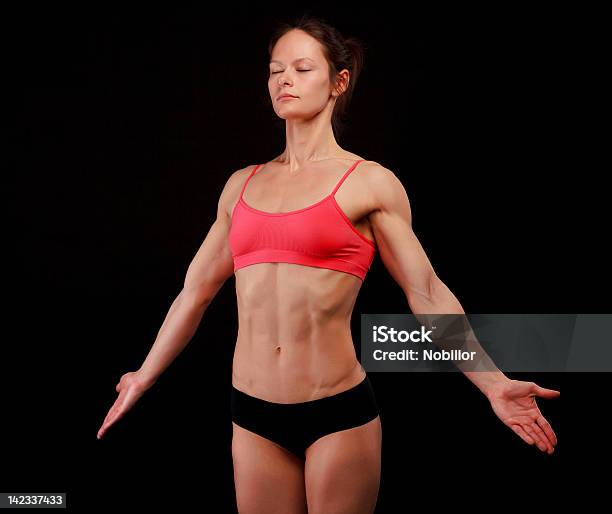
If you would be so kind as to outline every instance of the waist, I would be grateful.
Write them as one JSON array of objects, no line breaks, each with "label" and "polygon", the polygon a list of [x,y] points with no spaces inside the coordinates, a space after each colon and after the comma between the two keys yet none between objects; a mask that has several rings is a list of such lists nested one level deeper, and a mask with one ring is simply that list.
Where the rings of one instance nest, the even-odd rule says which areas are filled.
[{"label": "waist", "polygon": [[260,359],[244,360],[239,356],[235,356],[232,370],[232,386],[245,394],[277,403],[297,403],[309,401],[336,394],[349,389],[362,382],[367,375],[353,353],[353,355],[338,361],[329,361],[320,365],[313,365],[307,360],[293,366],[286,366],[278,363],[272,363],[261,366]]}]

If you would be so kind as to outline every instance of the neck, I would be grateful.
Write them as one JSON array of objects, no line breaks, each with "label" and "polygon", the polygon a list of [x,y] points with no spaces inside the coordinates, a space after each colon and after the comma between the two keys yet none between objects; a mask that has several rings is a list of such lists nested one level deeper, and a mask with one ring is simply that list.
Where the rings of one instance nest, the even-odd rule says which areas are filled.
[{"label": "neck", "polygon": [[286,147],[279,160],[288,167],[290,173],[302,168],[305,163],[335,158],[343,154],[343,150],[336,141],[331,124],[331,116],[328,112],[329,106],[311,119],[288,119],[285,123]]}]

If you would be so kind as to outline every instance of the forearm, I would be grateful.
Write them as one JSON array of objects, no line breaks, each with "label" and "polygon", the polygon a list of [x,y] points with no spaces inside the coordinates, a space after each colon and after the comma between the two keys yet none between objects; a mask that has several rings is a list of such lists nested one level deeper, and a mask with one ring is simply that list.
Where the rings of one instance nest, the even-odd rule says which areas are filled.
[{"label": "forearm", "polygon": [[[414,293],[407,296],[413,314],[426,326],[435,325],[439,328],[443,328],[444,324],[450,325],[459,320],[463,323],[462,331],[458,331],[456,325],[448,333],[450,338],[441,337],[435,341],[441,348],[448,344],[449,348],[455,348],[459,347],[463,350],[476,353],[475,363],[456,362],[457,366],[464,374],[486,397],[493,387],[502,382],[511,380],[500,371],[479,343],[470,325],[461,304],[452,292],[440,279],[435,278],[426,292],[418,294]],[[458,341],[457,332],[461,333]],[[457,316],[444,316],[446,315],[459,315]]]},{"label": "forearm", "polygon": [[195,333],[206,309],[210,302],[197,299],[195,295],[183,289],[173,302],[159,330],[155,340],[139,371],[143,379],[151,386],[163,372],[180,353],[184,349]]}]

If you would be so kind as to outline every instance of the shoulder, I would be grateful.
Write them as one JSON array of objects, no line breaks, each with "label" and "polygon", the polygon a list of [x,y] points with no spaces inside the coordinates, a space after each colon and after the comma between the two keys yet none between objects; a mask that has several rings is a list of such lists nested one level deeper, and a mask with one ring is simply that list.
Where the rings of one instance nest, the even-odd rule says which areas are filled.
[{"label": "shoulder", "polygon": [[404,205],[408,205],[408,197],[403,184],[394,171],[382,165],[375,161],[366,161],[359,164],[362,168],[360,175],[360,181],[367,190],[374,209],[393,208],[393,206]]},{"label": "shoulder", "polygon": [[360,175],[361,179],[373,194],[380,195],[387,195],[399,189],[405,191],[403,184],[398,177],[395,172],[375,161],[364,161],[358,166],[362,168]]},{"label": "shoulder", "polygon": [[236,190],[240,191],[246,180],[256,167],[260,165],[257,164],[251,164],[242,168],[231,171],[229,175],[226,180],[224,187],[224,193],[229,193],[231,197],[231,194]]},{"label": "shoulder", "polygon": [[239,184],[242,184],[255,168],[258,164],[251,164],[239,169],[233,170],[227,178],[226,183],[226,187],[235,187]]},{"label": "shoulder", "polygon": [[374,187],[397,186],[400,181],[396,174],[388,168],[375,161],[364,160],[364,162],[360,163],[358,167],[362,169],[360,175],[365,182]]},{"label": "shoulder", "polygon": [[229,216],[233,209],[233,207],[238,200],[242,188],[246,180],[257,165],[258,164],[251,164],[242,168],[231,171],[226,179],[224,186],[219,198],[219,207],[225,211],[228,216]]}]

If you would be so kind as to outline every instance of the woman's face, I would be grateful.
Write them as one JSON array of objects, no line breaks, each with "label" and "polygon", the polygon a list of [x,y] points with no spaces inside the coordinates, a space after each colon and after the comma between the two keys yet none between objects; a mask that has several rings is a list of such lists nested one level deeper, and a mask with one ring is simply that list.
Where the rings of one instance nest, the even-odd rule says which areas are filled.
[{"label": "woman's face", "polygon": [[[329,102],[334,102],[336,97],[332,97],[332,86],[329,79],[329,68],[318,41],[301,30],[291,30],[280,38],[273,49],[269,66],[269,74],[268,85],[270,97],[276,114],[282,119],[310,119],[324,109]],[[287,99],[278,98],[282,94],[290,94],[296,98]]]}]

